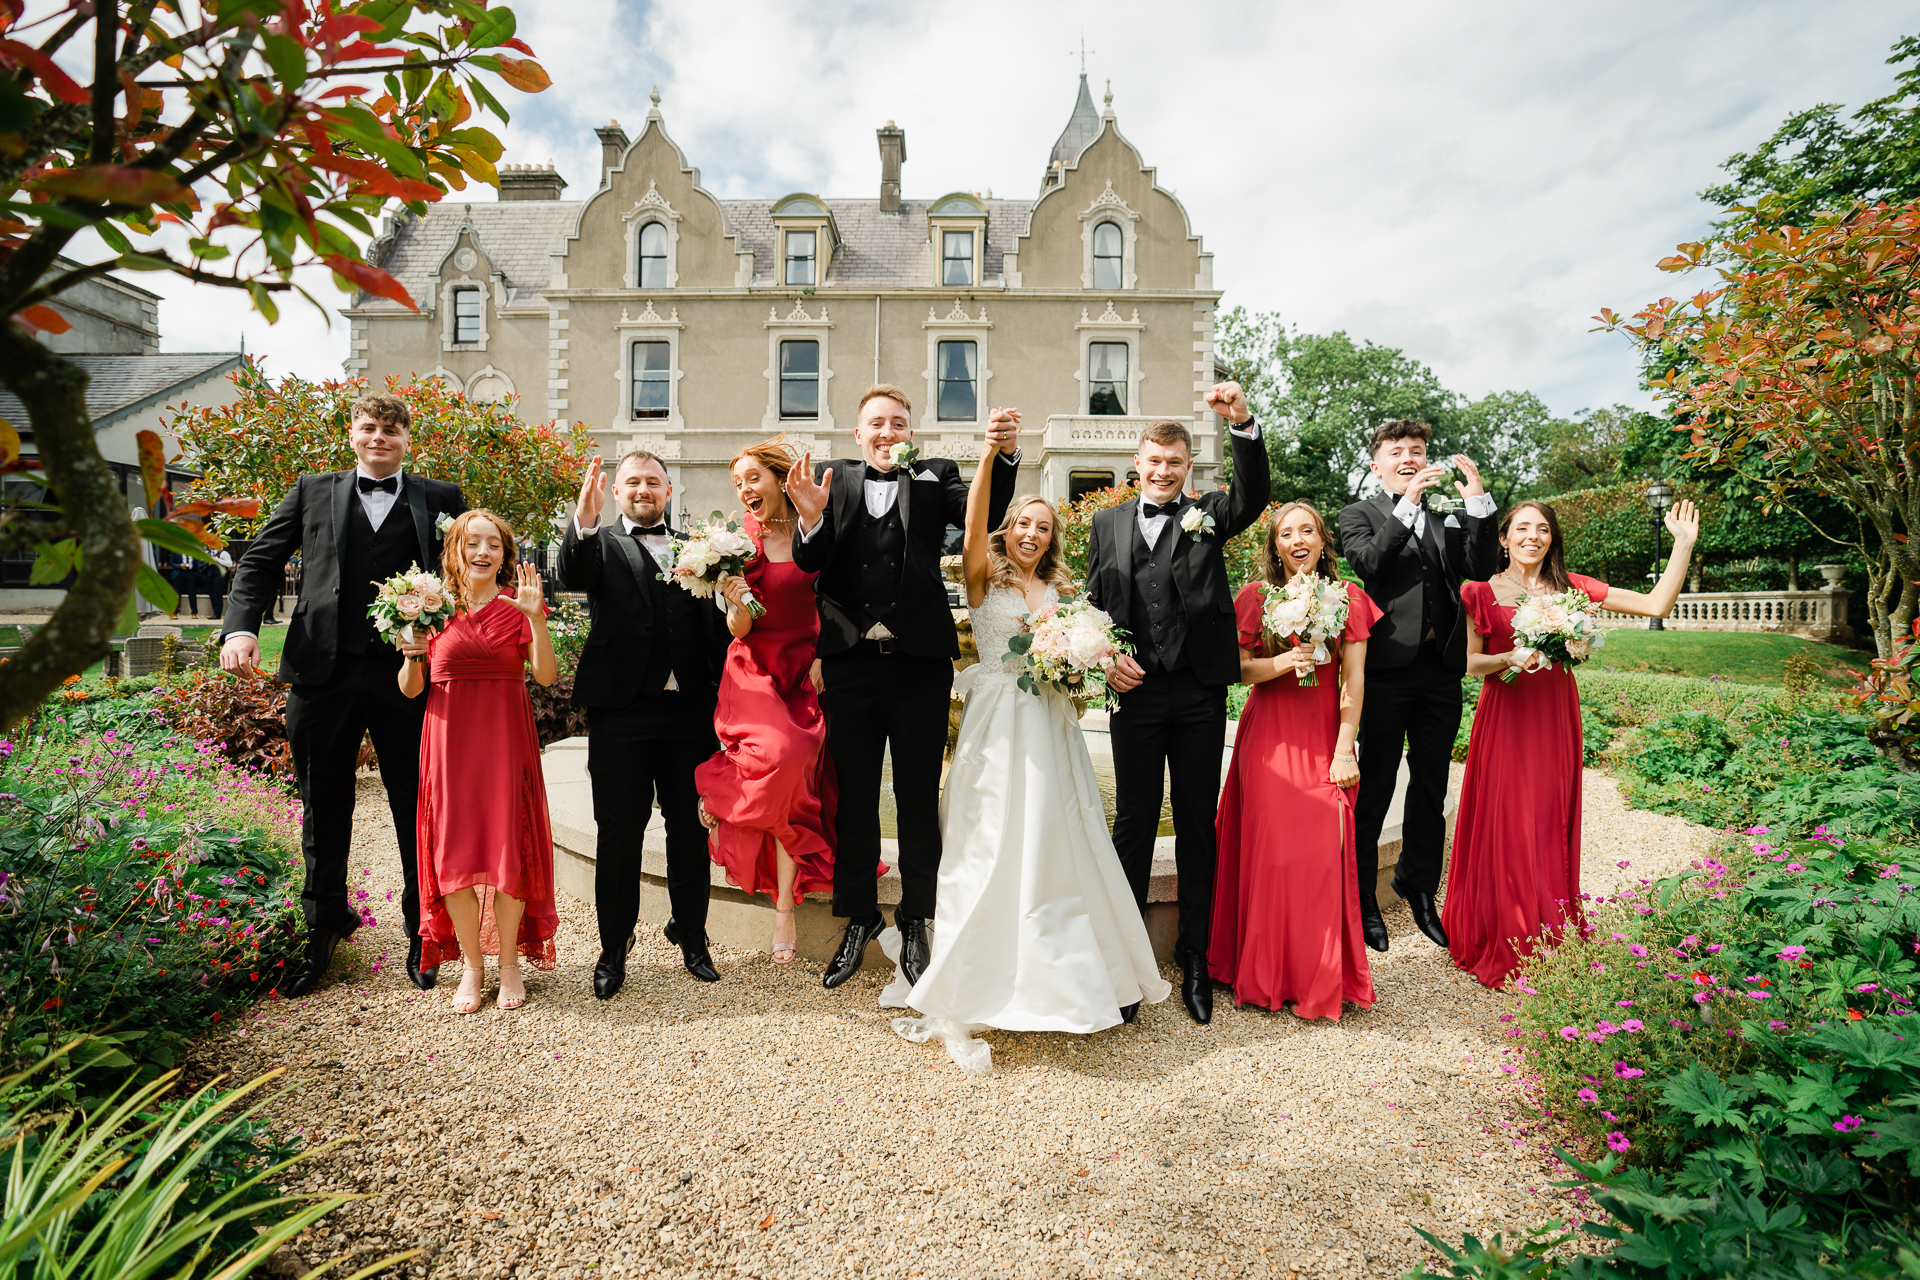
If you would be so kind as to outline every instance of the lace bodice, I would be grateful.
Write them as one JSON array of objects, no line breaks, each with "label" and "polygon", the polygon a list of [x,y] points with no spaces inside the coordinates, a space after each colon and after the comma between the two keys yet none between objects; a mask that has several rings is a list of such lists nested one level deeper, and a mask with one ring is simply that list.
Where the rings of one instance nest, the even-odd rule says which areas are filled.
[{"label": "lace bodice", "polygon": [[[1029,611],[1024,594],[1016,588],[1006,587],[990,587],[981,605],[970,609],[974,639],[984,674],[1004,671],[1000,661],[1006,653],[1009,641],[1021,630],[1022,620]],[[1048,602],[1058,601],[1057,589],[1049,583],[1046,598]]]}]

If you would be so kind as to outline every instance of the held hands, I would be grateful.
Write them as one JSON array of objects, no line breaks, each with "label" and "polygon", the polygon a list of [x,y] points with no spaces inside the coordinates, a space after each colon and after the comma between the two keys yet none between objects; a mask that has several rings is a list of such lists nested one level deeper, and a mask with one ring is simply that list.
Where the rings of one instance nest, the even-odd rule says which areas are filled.
[{"label": "held hands", "polygon": [[1216,385],[1205,393],[1204,399],[1209,408],[1236,426],[1243,424],[1253,416],[1240,384],[1230,381]]},{"label": "held hands", "polygon": [[1676,553],[1684,547],[1691,547],[1697,540],[1700,523],[1699,511],[1691,500],[1682,500],[1667,510],[1664,519],[1665,528],[1672,537]]},{"label": "held hands", "polygon": [[1106,681],[1113,691],[1124,693],[1138,687],[1143,681],[1145,672],[1132,655],[1121,654],[1109,670]]},{"label": "held hands", "polygon": [[523,562],[516,566],[516,591],[512,598],[514,607],[531,619],[538,621],[545,619],[545,610],[541,578],[536,566]]},{"label": "held hands", "polygon": [[602,472],[602,457],[596,454],[591,460],[582,481],[575,510],[576,523],[583,529],[597,526],[605,503],[605,478]]},{"label": "held hands", "polygon": [[819,519],[829,500],[832,471],[828,470],[816,481],[809,451],[790,469],[783,487],[786,495],[798,516],[796,533],[811,528]]},{"label": "held hands", "polygon": [[825,683],[821,661],[817,657],[812,663],[809,670],[809,679],[817,695],[825,692]]},{"label": "held hands", "polygon": [[990,412],[983,448],[983,459],[995,453],[1013,453],[1017,448],[1021,412],[1017,409],[1007,408],[994,408]]},{"label": "held hands", "polygon": [[260,655],[257,637],[235,635],[227,638],[221,647],[220,662],[222,669],[243,674],[250,673],[258,668]]}]

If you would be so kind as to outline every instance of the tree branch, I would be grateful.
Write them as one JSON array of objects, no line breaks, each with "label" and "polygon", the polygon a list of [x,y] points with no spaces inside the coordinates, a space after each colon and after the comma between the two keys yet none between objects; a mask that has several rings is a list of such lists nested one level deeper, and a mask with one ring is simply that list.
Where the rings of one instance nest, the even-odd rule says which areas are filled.
[{"label": "tree branch", "polygon": [[118,0],[95,0],[95,39],[94,82],[91,89],[92,131],[90,158],[92,165],[108,164],[113,158],[116,120],[113,111],[113,102],[121,87],[117,75],[117,57],[119,5]]}]

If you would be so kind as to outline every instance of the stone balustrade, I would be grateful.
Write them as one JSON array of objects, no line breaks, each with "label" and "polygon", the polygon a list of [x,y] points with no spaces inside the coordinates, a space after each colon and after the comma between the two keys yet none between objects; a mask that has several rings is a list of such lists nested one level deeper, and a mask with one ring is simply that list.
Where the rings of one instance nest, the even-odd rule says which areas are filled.
[{"label": "stone balustrade", "polygon": [[[1682,593],[1665,624],[1667,629],[1687,631],[1756,632],[1795,635],[1818,641],[1844,641],[1852,638],[1852,630],[1845,620],[1850,592],[1843,588],[1831,587],[1819,590],[1799,591]],[[1599,622],[1604,627],[1645,626],[1646,619],[1601,609]]]}]

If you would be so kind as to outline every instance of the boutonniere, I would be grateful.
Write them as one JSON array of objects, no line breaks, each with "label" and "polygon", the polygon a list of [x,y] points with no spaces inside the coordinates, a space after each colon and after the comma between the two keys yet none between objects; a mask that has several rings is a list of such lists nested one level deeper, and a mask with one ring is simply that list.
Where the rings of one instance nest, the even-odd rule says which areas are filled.
[{"label": "boutonniere", "polygon": [[1443,515],[1453,514],[1461,510],[1464,504],[1458,497],[1429,491],[1426,496],[1426,505],[1429,511]]},{"label": "boutonniere", "polygon": [[912,465],[921,455],[921,451],[909,440],[897,443],[892,448],[890,457],[896,468],[906,469],[910,478]]},{"label": "boutonniere", "polygon": [[454,517],[442,511],[435,518],[434,527],[437,535],[444,538],[454,524]]},{"label": "boutonniere", "polygon": [[1181,527],[1190,535],[1197,537],[1214,531],[1215,523],[1212,517],[1205,512],[1203,508],[1196,504],[1185,511],[1180,518]]}]

